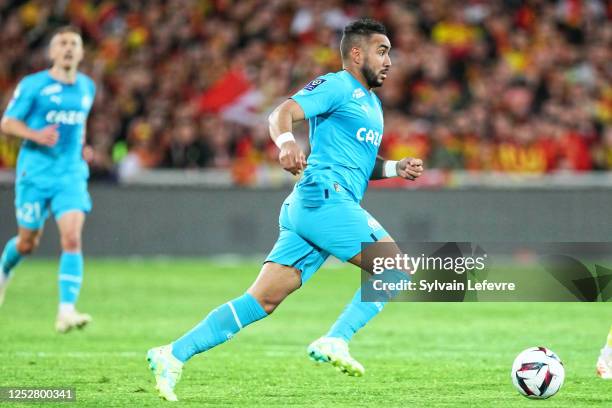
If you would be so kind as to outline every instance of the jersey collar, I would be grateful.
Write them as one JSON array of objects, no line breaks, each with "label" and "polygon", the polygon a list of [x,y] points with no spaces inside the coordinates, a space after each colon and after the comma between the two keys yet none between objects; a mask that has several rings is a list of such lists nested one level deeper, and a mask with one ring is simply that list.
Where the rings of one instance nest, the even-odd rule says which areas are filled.
[{"label": "jersey collar", "polygon": [[348,77],[349,77],[352,82],[354,82],[354,84],[358,86],[365,91],[367,95],[371,95],[371,90],[364,87],[362,83],[355,78],[349,71],[345,70],[341,71]]}]

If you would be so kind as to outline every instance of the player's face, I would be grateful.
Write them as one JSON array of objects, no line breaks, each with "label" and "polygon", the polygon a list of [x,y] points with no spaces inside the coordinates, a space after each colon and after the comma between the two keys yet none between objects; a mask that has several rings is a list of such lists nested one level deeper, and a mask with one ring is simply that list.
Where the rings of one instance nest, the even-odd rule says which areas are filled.
[{"label": "player's face", "polygon": [[64,69],[70,69],[75,68],[79,64],[83,57],[83,48],[81,36],[76,33],[66,32],[55,35],[51,41],[49,52],[50,57],[54,65],[58,65]]},{"label": "player's face", "polygon": [[365,52],[366,52],[363,64],[361,68],[363,74],[370,88],[378,87],[382,86],[391,65],[391,61],[389,53],[391,47],[390,42],[387,36],[380,34],[372,34],[369,38]]}]

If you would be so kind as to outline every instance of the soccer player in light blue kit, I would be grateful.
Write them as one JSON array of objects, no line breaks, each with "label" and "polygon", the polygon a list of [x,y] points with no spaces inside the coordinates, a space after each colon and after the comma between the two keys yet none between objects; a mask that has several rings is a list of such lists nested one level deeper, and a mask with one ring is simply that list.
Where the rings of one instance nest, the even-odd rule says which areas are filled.
[{"label": "soccer player in light blue kit", "polygon": [[[216,308],[200,323],[173,343],[148,350],[147,359],[156,380],[156,386],[162,398],[173,401],[178,400],[173,389],[180,378],[183,364],[193,356],[228,340],[244,327],[269,315],[285,298],[308,280],[330,255],[361,266],[361,243],[390,242],[394,253],[382,256],[394,256],[401,253],[387,232],[370,214],[359,205],[370,179],[397,176],[413,180],[422,174],[422,160],[406,158],[398,162],[381,160],[377,155],[383,134],[383,115],[380,101],[371,89],[382,85],[391,65],[389,53],[391,47],[384,25],[366,19],[351,23],[344,30],[341,46],[344,71],[325,75],[312,81],[290,99],[281,104],[269,117],[271,137],[280,148],[279,160],[284,169],[294,174],[305,173],[281,207],[279,238],[265,262],[257,279],[243,295]],[[362,302],[359,289],[328,333],[308,346],[308,356],[317,361],[328,362],[344,373],[358,376],[364,373],[364,367],[349,355],[348,342],[357,331],[382,310],[384,302]],[[304,154],[292,136],[292,123],[309,119],[311,153],[306,163]]]},{"label": "soccer player in light blue kit", "polygon": [[62,251],[59,264],[59,308],[55,327],[57,331],[63,333],[75,328],[82,328],[91,321],[91,317],[75,309],[82,281],[83,271],[83,258],[81,250],[81,237],[85,216],[91,209],[91,201],[87,189],[88,167],[82,156],[86,122],[95,96],[96,88],[91,78],[76,70],[83,57],[82,38],[77,28],[67,26],[58,29],[52,37],[49,48],[49,56],[53,64],[51,68],[24,77],[18,85],[1,121],[1,128],[3,132],[23,139],[17,163],[15,188],[16,192],[15,204],[18,227],[18,235],[7,242],[0,258],[0,305],[3,298],[13,270],[23,257],[30,254],[38,245],[49,210],[54,214],[60,234]]}]

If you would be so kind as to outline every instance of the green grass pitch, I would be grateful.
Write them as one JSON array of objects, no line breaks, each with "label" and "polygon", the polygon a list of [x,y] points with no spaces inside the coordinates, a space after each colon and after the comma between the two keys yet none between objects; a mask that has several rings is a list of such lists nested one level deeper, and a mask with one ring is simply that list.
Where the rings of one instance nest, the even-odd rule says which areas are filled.
[{"label": "green grass pitch", "polygon": [[[179,406],[352,407],[612,407],[612,383],[594,377],[594,363],[612,321],[609,304],[550,303],[392,304],[355,337],[351,345],[352,354],[367,367],[363,378],[347,378],[326,365],[317,366],[306,358],[305,350],[310,341],[323,334],[352,295],[359,282],[359,272],[355,267],[331,265],[322,269],[306,286],[291,296],[274,315],[244,330],[233,340],[188,362],[178,387]],[[77,406],[114,406],[147,407],[171,405],[158,399],[144,357],[149,347],[168,343],[198,322],[212,308],[242,293],[260,270],[257,262],[227,263],[202,260],[87,260],[85,282],[79,307],[93,315],[94,323],[84,331],[60,335],[53,333],[57,294],[56,262],[32,258],[18,267],[4,306],[0,310],[0,386],[67,386],[77,388]],[[566,366],[566,383],[557,396],[545,401],[531,401],[519,395],[511,384],[509,372],[514,357],[526,347],[544,345],[558,353]],[[7,406],[43,406],[39,404],[3,404]]]}]

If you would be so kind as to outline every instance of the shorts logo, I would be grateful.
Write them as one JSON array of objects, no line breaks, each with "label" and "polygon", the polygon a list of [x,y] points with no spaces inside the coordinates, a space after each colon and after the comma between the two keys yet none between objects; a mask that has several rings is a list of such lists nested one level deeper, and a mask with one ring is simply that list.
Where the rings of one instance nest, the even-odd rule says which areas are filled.
[{"label": "shorts logo", "polygon": [[382,227],[378,221],[373,218],[369,218],[368,221],[368,225],[371,229],[375,231],[382,228]]},{"label": "shorts logo", "polygon": [[319,78],[312,81],[305,86],[304,89],[310,91],[314,90],[315,88],[327,80],[320,78]]}]

